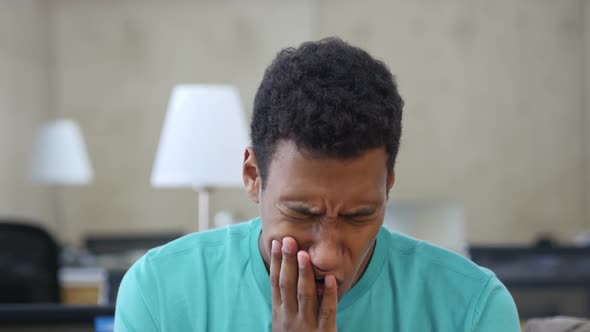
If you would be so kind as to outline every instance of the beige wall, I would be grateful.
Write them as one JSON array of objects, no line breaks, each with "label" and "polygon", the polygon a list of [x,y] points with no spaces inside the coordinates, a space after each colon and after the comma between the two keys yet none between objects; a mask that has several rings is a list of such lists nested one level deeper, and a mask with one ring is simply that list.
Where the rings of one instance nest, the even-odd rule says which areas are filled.
[{"label": "beige wall", "polygon": [[[196,197],[190,190],[152,189],[148,182],[170,91],[175,83],[216,82],[235,84],[240,89],[248,114],[263,71],[279,48],[330,35],[339,35],[384,60],[396,74],[407,105],[404,137],[398,168],[398,181],[392,199],[443,198],[465,202],[470,241],[512,243],[530,241],[536,231],[552,232],[567,240],[588,221],[586,203],[590,182],[586,183],[587,131],[583,88],[582,1],[369,1],[247,1],[72,1],[48,1],[51,83],[56,113],[79,120],[85,134],[96,176],[95,184],[84,188],[67,188],[59,198],[65,209],[66,230],[60,231],[65,241],[78,242],[80,235],[90,232],[151,231],[166,229],[194,230],[196,222]],[[240,189],[215,191],[212,198],[213,212],[225,208],[246,219],[256,215],[256,208]],[[1,12],[12,3],[0,0]],[[0,64],[16,71],[11,61]],[[26,84],[9,97],[27,90]],[[15,176],[17,169],[0,176]],[[41,111],[31,106],[27,114]],[[20,183],[9,183],[22,191]]]},{"label": "beige wall", "polygon": [[52,225],[55,221],[54,214],[54,203],[49,190],[32,186],[28,181],[26,174],[29,152],[36,127],[51,114],[49,80],[50,74],[48,36],[49,27],[47,6],[40,1],[27,1],[1,0],[0,5],[0,218],[23,217]]},{"label": "beige wall", "polygon": [[[96,175],[95,184],[90,187],[66,189],[65,196],[69,240],[85,232],[104,232],[171,229],[194,231],[197,223],[196,195],[188,189],[152,189],[149,180],[168,100],[172,88],[176,83],[215,82],[234,84],[239,88],[248,112],[263,70],[280,48],[311,38],[311,12],[309,2],[256,2],[134,1],[55,1],[53,11],[57,73],[54,83],[57,87],[57,108],[60,114],[78,120],[85,132]],[[211,197],[212,213],[224,207],[246,219],[256,214],[256,206],[248,202],[242,189],[216,191]]]},{"label": "beige wall", "polygon": [[580,1],[432,1],[398,2],[394,5],[387,1],[344,5],[337,1],[324,1],[319,8],[317,30],[319,35],[340,34],[366,48],[385,60],[397,74],[402,92],[407,102],[404,135],[398,170],[398,186],[393,198],[418,198],[427,197],[456,199],[465,203],[468,239],[479,242],[518,242],[530,240],[536,231],[554,233],[569,240],[583,225],[586,218],[585,149],[587,134],[583,127],[582,58],[582,18]]}]

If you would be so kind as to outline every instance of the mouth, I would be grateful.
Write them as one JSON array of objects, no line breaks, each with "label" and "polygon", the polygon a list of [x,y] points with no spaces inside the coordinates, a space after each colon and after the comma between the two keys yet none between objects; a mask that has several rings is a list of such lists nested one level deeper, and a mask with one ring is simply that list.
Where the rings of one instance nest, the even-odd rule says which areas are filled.
[{"label": "mouth", "polygon": [[315,282],[316,280],[316,292],[318,297],[322,297],[324,293],[325,289],[325,278],[323,277],[316,277]]}]

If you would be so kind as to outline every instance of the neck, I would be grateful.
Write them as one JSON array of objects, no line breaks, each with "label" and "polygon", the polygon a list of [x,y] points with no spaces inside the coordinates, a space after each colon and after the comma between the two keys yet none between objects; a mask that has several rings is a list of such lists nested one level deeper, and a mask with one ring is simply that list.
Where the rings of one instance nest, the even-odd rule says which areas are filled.
[{"label": "neck", "polygon": [[270,257],[264,247],[262,242],[263,236],[259,236],[258,243],[259,250],[261,254],[264,264],[266,268],[267,272],[269,272],[270,264]]},{"label": "neck", "polygon": [[376,240],[374,240],[372,244],[364,258],[363,261],[356,274],[353,282],[351,286],[351,288],[355,286],[357,282],[361,279],[365,272],[370,262],[376,246]]}]

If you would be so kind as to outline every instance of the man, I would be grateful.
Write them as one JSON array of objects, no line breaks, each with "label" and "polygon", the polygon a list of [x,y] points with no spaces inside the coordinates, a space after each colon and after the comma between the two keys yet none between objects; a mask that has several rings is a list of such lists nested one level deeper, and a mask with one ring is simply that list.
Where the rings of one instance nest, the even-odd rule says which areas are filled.
[{"label": "man", "polygon": [[132,267],[123,280],[119,293],[116,314],[115,331],[449,331],[515,332],[520,330],[514,302],[505,288],[492,273],[449,251],[389,231],[382,226],[389,192],[395,183],[394,166],[399,146],[403,103],[392,75],[385,65],[362,50],[333,37],[282,50],[266,71],[255,98],[251,132],[252,145],[244,153],[243,176],[246,190],[251,200],[258,204],[261,217],[250,222],[208,232],[192,234],[149,252]]}]

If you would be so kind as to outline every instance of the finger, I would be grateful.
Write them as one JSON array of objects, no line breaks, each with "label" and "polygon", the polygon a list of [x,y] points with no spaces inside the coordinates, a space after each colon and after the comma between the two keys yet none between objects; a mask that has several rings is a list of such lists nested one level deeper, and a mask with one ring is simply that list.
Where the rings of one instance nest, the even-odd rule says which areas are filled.
[{"label": "finger", "polygon": [[282,244],[277,240],[272,240],[271,249],[270,272],[270,276],[272,292],[272,304],[273,308],[278,308],[282,303],[281,298],[281,294],[279,284],[280,271],[281,267],[282,255],[281,250]]},{"label": "finger", "polygon": [[296,255],[298,250],[297,242],[292,238],[286,236],[283,240],[282,251],[282,261],[279,279],[279,285],[281,296],[282,305],[287,312],[296,313],[298,309],[297,306],[297,280],[298,272]]},{"label": "finger", "polygon": [[315,282],[315,278],[311,264],[309,254],[304,251],[299,251],[297,255],[298,263],[298,273],[297,292],[298,308],[300,316],[304,317],[308,321],[316,323],[317,305],[317,296]]},{"label": "finger", "polygon": [[331,275],[327,275],[325,278],[325,288],[320,307],[318,317],[318,325],[321,330],[332,330],[332,331],[336,329],[336,324],[337,302],[338,302],[337,295],[337,286],[335,277]]}]

